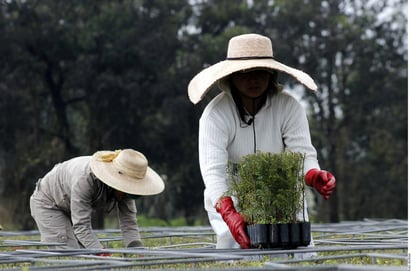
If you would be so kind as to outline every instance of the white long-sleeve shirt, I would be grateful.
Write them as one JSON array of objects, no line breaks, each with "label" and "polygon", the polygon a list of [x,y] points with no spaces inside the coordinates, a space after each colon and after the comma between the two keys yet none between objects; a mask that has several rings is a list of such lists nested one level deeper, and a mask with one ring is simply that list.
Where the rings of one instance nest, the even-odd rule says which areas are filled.
[{"label": "white long-sleeve shirt", "polygon": [[[199,159],[200,167],[205,186],[204,197],[205,210],[215,211],[214,207],[218,199],[224,195],[229,189],[229,182],[227,174],[227,167],[228,161],[238,163],[241,157],[254,152],[254,139],[253,124],[248,126],[242,123],[236,106],[230,94],[222,92],[207,105],[200,119],[199,128]],[[281,92],[270,97],[255,116],[254,121],[256,137],[256,150],[264,152],[282,153],[287,147],[290,151],[305,154],[304,169],[305,173],[313,168],[319,169],[316,151],[311,142],[309,127],[305,111],[298,101],[287,93]]]}]

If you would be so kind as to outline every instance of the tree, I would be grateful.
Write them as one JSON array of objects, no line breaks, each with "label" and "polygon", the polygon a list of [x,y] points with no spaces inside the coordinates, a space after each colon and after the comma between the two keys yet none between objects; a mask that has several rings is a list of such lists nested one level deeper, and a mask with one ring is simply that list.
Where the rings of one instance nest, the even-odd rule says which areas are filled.
[{"label": "tree", "polygon": [[[289,1],[264,1],[242,2],[230,7],[211,1],[204,2],[204,15],[199,16],[199,43],[212,44],[201,48],[219,48],[205,54],[206,63],[217,61],[207,61],[212,53],[222,59],[225,46],[220,40],[226,40],[233,35],[248,32],[262,33],[272,37],[276,59],[306,71],[314,77],[319,87],[318,94],[305,93],[311,120],[311,126],[313,141],[318,150],[318,156],[322,167],[331,171],[337,176],[338,188],[331,200],[319,205],[320,214],[317,219],[336,222],[343,218],[353,218],[353,213],[345,210],[360,209],[346,193],[370,198],[367,186],[375,192],[375,184],[378,179],[381,187],[390,180],[373,167],[373,160],[379,161],[379,166],[400,175],[393,180],[401,178],[402,185],[392,186],[401,199],[396,203],[405,202],[406,194],[406,140],[405,127],[406,115],[402,113],[399,122],[399,132],[368,122],[361,125],[354,125],[373,111],[364,112],[366,104],[381,105],[388,109],[381,112],[406,112],[405,40],[405,14],[401,13],[406,1],[391,2],[385,1],[376,2],[362,1],[310,1],[310,5],[299,0]],[[395,154],[390,156],[399,158],[394,160],[388,159],[374,158],[379,140],[367,141],[370,130],[377,130],[397,146]],[[394,91],[400,94],[390,99],[382,95],[381,84],[390,92]],[[394,11],[384,24],[379,18],[388,7]],[[394,205],[391,209],[404,210],[396,213],[402,217],[406,215],[404,205]],[[235,10],[237,15],[231,14],[223,20],[219,15],[228,9]],[[295,82],[282,77],[288,87],[295,88]],[[363,164],[349,162],[359,159],[358,155],[363,156]],[[384,148],[379,153],[395,153],[389,148]],[[367,211],[359,211],[357,217],[369,215]],[[362,83],[353,81],[355,73],[362,76],[357,77]],[[380,113],[379,118],[385,119],[394,113],[386,115]],[[370,207],[378,203],[377,197],[375,202],[370,202]],[[340,206],[351,206],[343,211]],[[356,186],[364,187],[361,193]],[[374,148],[366,142],[374,142]],[[358,65],[361,59],[365,66]],[[387,61],[388,65],[377,64]],[[371,59],[379,60],[371,63]],[[401,67],[398,71],[394,67]],[[362,98],[359,93],[365,94]],[[366,164],[369,169],[365,171]],[[363,135],[358,137],[354,134]]]},{"label": "tree", "polygon": [[[319,221],[336,221],[340,219],[357,219],[367,216],[406,218],[407,195],[406,110],[407,78],[405,1],[321,1],[282,0],[278,1],[171,1],[167,0],[119,1],[24,1],[10,0],[0,5],[0,34],[3,38],[0,44],[0,94],[0,207],[1,217],[8,217],[22,228],[31,229],[33,225],[28,206],[28,200],[36,181],[56,163],[77,155],[89,155],[99,149],[134,148],[146,154],[152,167],[166,178],[166,189],[162,194],[137,201],[139,211],[168,220],[183,215],[190,224],[199,219],[206,221],[203,209],[202,183],[198,163],[197,146],[198,120],[207,102],[219,90],[214,90],[201,104],[193,106],[187,97],[187,85],[192,77],[204,67],[224,59],[228,39],[237,34],[253,32],[269,35],[273,41],[276,59],[306,71],[314,77],[320,87],[317,95],[303,91],[308,108],[314,145],[318,149],[321,166],[333,172],[337,178],[338,189],[330,202],[320,204]],[[280,77],[286,87],[300,90],[292,79]],[[15,200],[17,191],[21,194],[20,201]],[[376,211],[369,211],[377,205]]]},{"label": "tree", "polygon": [[[406,184],[406,132],[405,128],[406,115],[402,113],[399,123],[402,128],[398,132],[376,123],[370,122],[370,114],[377,115],[368,104],[388,108],[385,112],[405,112],[406,106],[406,62],[404,58],[405,44],[405,17],[402,11],[403,1],[391,5],[386,1],[371,3],[367,1],[311,1],[311,5],[301,5],[301,1],[283,1],[280,6],[272,22],[274,26],[285,25],[284,29],[277,27],[275,33],[283,40],[293,41],[290,46],[281,48],[281,56],[288,55],[293,57],[291,61],[314,76],[319,86],[319,93],[308,98],[312,120],[311,125],[314,144],[319,147],[319,158],[322,166],[334,172],[338,181],[337,190],[332,198],[329,206],[323,205],[330,212],[323,212],[319,219],[336,222],[343,218],[353,217],[349,210],[358,210],[357,219],[371,214],[368,209],[383,202],[377,198],[364,210],[359,210],[359,201],[346,197],[346,193],[351,191],[362,198],[369,198],[379,190],[373,187],[379,182],[382,189],[391,180],[377,168],[388,169],[391,173],[394,166],[398,175],[395,180],[402,179],[401,184],[393,187],[401,198],[406,199],[406,192],[402,192]],[[370,141],[370,131],[379,130],[397,144],[396,158],[392,161],[374,158],[377,147],[376,141]],[[379,21],[379,16],[388,6],[395,10],[388,22]],[[384,91],[398,93],[397,98],[388,99]],[[385,144],[387,148],[381,149],[380,153],[395,151]],[[396,210],[403,210],[400,216],[405,217],[405,209],[398,205]],[[373,160],[379,160],[379,167],[373,167]],[[378,113],[381,120],[391,116]],[[345,206],[345,211],[341,212],[341,206]],[[363,187],[362,193],[357,187]]]},{"label": "tree", "polygon": [[[155,135],[146,133],[157,125],[159,130],[163,130],[165,116],[160,107],[166,88],[172,85],[162,80],[169,80],[168,71],[173,67],[178,40],[178,32],[187,15],[184,4],[177,1],[143,1],[137,5],[132,1],[123,1],[114,3],[107,1],[96,3],[83,2],[57,3],[50,1],[35,2],[10,1],[4,5],[2,16],[2,29],[9,42],[2,46],[2,50],[11,52],[1,73],[13,78],[23,78],[16,86],[11,79],[5,83],[4,90],[18,88],[20,96],[16,94],[16,102],[31,118],[21,130],[6,119],[5,127],[10,126],[19,134],[33,134],[36,138],[27,137],[26,140],[10,136],[4,143],[12,151],[21,152],[25,155],[15,156],[15,160],[8,160],[3,170],[13,172],[8,180],[15,185],[4,186],[8,195],[12,195],[18,184],[24,184],[25,201],[16,205],[18,209],[28,209],[28,199],[37,177],[42,176],[53,164],[77,155],[89,155],[98,149],[135,148],[146,154],[155,168],[159,161],[168,151],[162,144],[148,144],[148,142],[161,142]],[[168,164],[166,168],[158,168],[162,172],[171,172],[168,167],[174,168],[174,164]],[[28,169],[35,165],[38,171],[29,173]],[[22,217],[29,217],[27,211],[22,213]],[[29,145],[33,146],[29,149],[24,149]],[[17,164],[26,166],[17,168]],[[39,144],[33,144],[37,139]],[[166,35],[166,39],[160,33]]]}]

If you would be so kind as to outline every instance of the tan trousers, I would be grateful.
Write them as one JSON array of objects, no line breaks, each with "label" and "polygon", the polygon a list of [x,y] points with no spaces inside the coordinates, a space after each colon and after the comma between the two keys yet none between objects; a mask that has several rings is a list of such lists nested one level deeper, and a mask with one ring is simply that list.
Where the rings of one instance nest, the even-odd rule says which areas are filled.
[{"label": "tan trousers", "polygon": [[44,195],[39,189],[39,183],[38,183],[34,192],[30,199],[30,204],[31,214],[36,223],[41,235],[41,242],[48,243],[55,243],[52,245],[47,246],[54,249],[81,248],[81,246],[75,237],[73,231],[71,220],[69,215],[55,207],[53,202]]}]

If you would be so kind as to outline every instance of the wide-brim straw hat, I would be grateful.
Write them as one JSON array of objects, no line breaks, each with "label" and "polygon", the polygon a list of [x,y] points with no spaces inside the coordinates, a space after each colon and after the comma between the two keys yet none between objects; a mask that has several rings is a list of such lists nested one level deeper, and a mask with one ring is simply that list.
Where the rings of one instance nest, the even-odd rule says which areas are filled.
[{"label": "wide-brim straw hat", "polygon": [[109,151],[99,151],[93,154],[90,163],[91,170],[96,177],[104,183],[117,190],[128,194],[137,195],[152,195],[161,193],[164,189],[165,185],[161,177],[152,169],[148,166],[148,162],[145,156],[141,153],[132,149],[123,149],[125,150]]},{"label": "wide-brim straw hat", "polygon": [[311,90],[316,91],[317,87],[313,79],[303,71],[290,67],[275,60],[271,40],[267,37],[256,34],[243,34],[230,39],[228,46],[226,59],[206,68],[197,74],[190,82],[188,86],[188,94],[191,102],[195,104],[199,102],[214,85],[220,80],[233,73],[240,71],[246,71],[250,69],[255,69],[259,68],[279,71],[290,75],[296,79]]}]

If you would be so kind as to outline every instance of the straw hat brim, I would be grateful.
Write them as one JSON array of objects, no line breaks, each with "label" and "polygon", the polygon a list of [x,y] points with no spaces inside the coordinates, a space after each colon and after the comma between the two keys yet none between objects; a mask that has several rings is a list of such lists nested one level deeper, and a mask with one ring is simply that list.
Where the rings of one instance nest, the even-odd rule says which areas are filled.
[{"label": "straw hat brim", "polygon": [[277,61],[271,58],[263,59],[232,60],[224,60],[206,68],[197,74],[190,82],[188,86],[188,92],[189,98],[193,104],[198,103],[215,84],[219,80],[235,72],[251,69],[258,68],[272,69],[278,71],[283,72],[290,75],[311,90],[315,91],[317,90],[317,86],[313,79],[309,75],[302,71],[288,66]]},{"label": "straw hat brim", "polygon": [[153,195],[161,193],[165,187],[164,183],[161,177],[152,169],[148,167],[145,175],[142,179],[138,179],[121,173],[117,170],[112,162],[108,162],[100,161],[96,159],[92,156],[90,163],[91,170],[96,176],[100,180],[104,183],[113,188],[117,190],[128,194],[139,195]]}]

